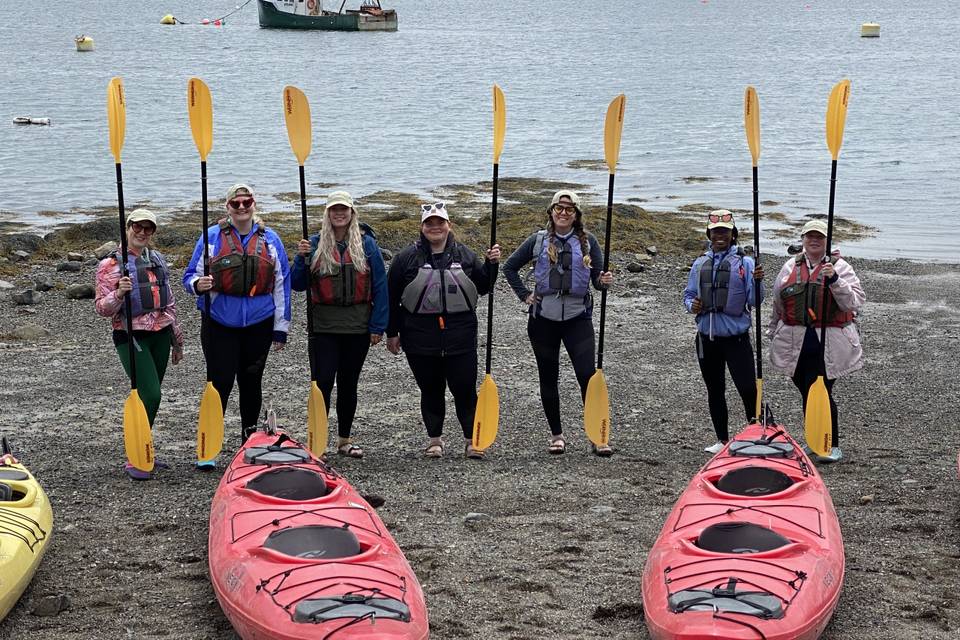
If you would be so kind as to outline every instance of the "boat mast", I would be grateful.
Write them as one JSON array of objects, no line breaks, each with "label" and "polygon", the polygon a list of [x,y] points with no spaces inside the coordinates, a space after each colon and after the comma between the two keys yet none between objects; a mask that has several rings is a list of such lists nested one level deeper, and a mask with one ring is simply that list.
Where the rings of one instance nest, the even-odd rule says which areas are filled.
[{"label": "boat mast", "polygon": [[345,6],[346,2],[346,0],[343,0],[343,2],[341,5],[340,9],[338,10],[338,14],[342,14],[344,6]]}]

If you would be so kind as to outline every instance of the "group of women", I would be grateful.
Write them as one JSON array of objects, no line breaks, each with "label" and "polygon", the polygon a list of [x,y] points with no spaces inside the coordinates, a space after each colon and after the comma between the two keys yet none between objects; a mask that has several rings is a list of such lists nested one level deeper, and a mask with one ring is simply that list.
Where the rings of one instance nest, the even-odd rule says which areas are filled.
[{"label": "group of women", "polygon": [[[386,336],[386,348],[394,354],[404,353],[420,392],[421,415],[428,434],[425,457],[442,458],[446,388],[452,393],[466,457],[481,460],[486,453],[471,444],[477,389],[477,300],[494,286],[501,256],[499,244],[485,250],[481,257],[456,239],[445,202],[421,205],[419,238],[393,258],[388,272],[372,229],[361,222],[350,194],[341,190],[329,194],[318,234],[299,241],[291,267],[279,236],[256,215],[256,197],[249,185],[236,184],[227,191],[226,216],[210,227],[197,243],[181,281],[202,314],[201,342],[209,376],[225,409],[235,382],[239,393],[241,440],[256,428],[262,403],[262,378],[269,352],[284,348],[291,319],[291,289],[310,295],[310,365],[329,412],[332,387],[337,385],[338,454],[361,459],[365,451],[352,440],[359,377],[369,350]],[[601,271],[603,256],[597,239],[585,228],[579,196],[565,189],[554,194],[547,211],[545,228],[528,236],[502,267],[509,285],[529,310],[527,330],[538,369],[541,400],[551,434],[546,450],[563,455],[566,445],[560,409],[559,371],[561,343],[570,357],[583,401],[595,364],[592,290],[611,286],[613,273]],[[129,375],[127,339],[133,339],[139,393],[152,426],[161,399],[160,388],[171,352],[174,365],[182,358],[183,335],[177,319],[169,268],[161,254],[149,246],[158,222],[151,212],[138,208],[127,219],[127,275],[123,275],[119,252],[102,259],[97,272],[96,311],[112,319],[114,344]],[[698,315],[698,353],[719,441],[727,440],[724,365],[729,367],[751,418],[754,368],[750,356],[748,309],[755,303],[749,281],[763,279],[763,270],[736,248],[736,229],[729,211],[712,212],[707,231],[712,249],[694,264],[684,298],[689,311]],[[789,370],[804,396],[819,370],[812,351],[817,339],[800,307],[817,298],[820,281],[827,280],[833,303],[828,340],[827,389],[837,377],[860,366],[862,355],[849,348],[857,330],[844,321],[864,302],[854,271],[842,260],[823,261],[824,243],[804,227],[804,259],[791,259],[780,272],[774,291],[774,366]],[[125,296],[131,296],[132,334],[125,332]],[[128,462],[124,468],[133,479],[151,478]],[[519,272],[532,262],[533,282],[526,282]],[[600,456],[613,455],[606,445],[592,448]],[[837,346],[836,330],[848,341]]]}]

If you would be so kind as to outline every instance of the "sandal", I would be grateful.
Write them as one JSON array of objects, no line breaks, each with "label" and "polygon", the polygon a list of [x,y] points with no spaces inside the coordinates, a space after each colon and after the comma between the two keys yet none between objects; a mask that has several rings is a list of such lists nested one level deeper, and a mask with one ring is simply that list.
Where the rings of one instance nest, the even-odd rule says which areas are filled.
[{"label": "sandal", "polygon": [[561,436],[557,436],[550,441],[548,448],[548,452],[551,454],[557,455],[565,453],[565,439]]},{"label": "sandal", "polygon": [[337,453],[342,456],[359,459],[363,458],[364,453],[362,448],[350,442],[346,442],[339,445],[337,449]]},{"label": "sandal", "polygon": [[467,442],[465,446],[464,456],[469,459],[480,460],[485,459],[485,450],[477,449],[473,447],[471,442]]},{"label": "sandal", "polygon": [[434,443],[436,444],[431,444],[425,449],[424,453],[425,457],[430,458],[441,458],[443,454],[443,450],[444,448],[442,443]]},{"label": "sandal", "polygon": [[609,457],[613,455],[614,451],[609,445],[605,444],[600,446],[592,445],[592,452],[596,455],[602,457]]}]

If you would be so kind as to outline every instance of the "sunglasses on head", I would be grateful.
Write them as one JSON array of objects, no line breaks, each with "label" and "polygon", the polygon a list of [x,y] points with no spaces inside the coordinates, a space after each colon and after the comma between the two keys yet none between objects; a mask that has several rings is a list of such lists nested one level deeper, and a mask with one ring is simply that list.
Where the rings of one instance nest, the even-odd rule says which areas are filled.
[{"label": "sunglasses on head", "polygon": [[422,212],[428,212],[435,209],[438,210],[442,210],[446,207],[443,202],[438,202],[432,205],[426,204],[421,205]]},{"label": "sunglasses on head", "polygon": [[733,217],[731,213],[726,213],[722,214],[709,214],[708,219],[710,223],[716,223],[721,221],[726,222],[732,221]]},{"label": "sunglasses on head", "polygon": [[254,198],[250,197],[245,198],[236,198],[229,201],[228,203],[231,207],[236,209],[247,208],[252,207],[254,203]]},{"label": "sunglasses on head", "polygon": [[130,225],[135,233],[142,233],[146,235],[151,235],[155,233],[156,227],[151,224],[142,224],[138,222],[135,222]]}]

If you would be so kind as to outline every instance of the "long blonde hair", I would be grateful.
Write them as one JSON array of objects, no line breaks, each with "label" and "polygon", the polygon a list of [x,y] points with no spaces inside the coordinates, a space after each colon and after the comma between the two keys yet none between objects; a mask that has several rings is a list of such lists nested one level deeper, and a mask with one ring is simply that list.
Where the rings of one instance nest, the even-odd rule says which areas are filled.
[{"label": "long blonde hair", "polygon": [[[329,210],[325,210],[319,235],[318,247],[314,254],[311,266],[311,270],[322,275],[328,275],[336,273],[339,268],[339,262],[335,256],[336,239],[333,227],[330,221]],[[351,207],[351,218],[345,236],[348,251],[355,269],[361,273],[366,273],[369,269],[363,246],[363,235],[359,227],[357,211]]]}]

